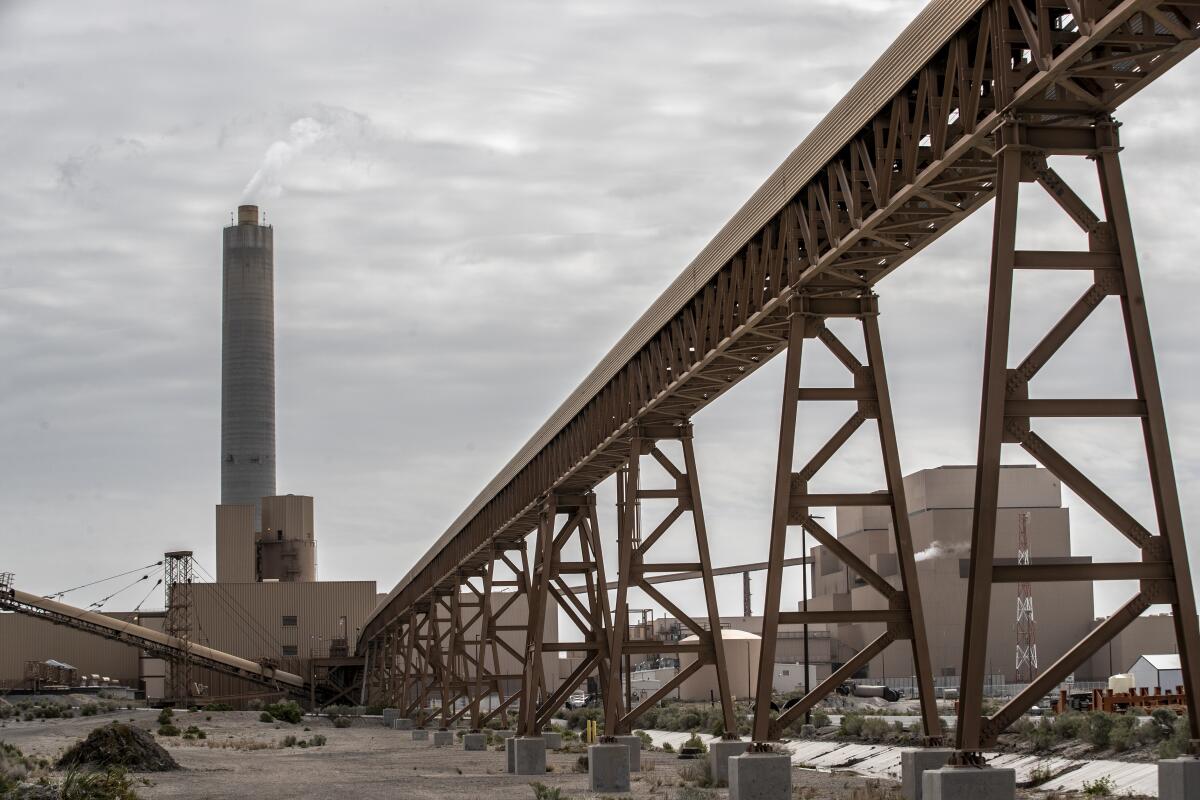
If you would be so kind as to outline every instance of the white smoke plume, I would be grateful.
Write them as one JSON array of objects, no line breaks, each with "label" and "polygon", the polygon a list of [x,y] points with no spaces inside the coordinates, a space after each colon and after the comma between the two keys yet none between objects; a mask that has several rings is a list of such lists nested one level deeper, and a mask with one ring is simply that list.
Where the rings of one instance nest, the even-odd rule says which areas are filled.
[{"label": "white smoke plume", "polygon": [[915,554],[915,561],[919,562],[951,556],[961,556],[969,554],[970,550],[970,543],[966,542],[962,542],[946,544],[935,540],[929,547]]},{"label": "white smoke plume", "polygon": [[290,126],[288,139],[275,141],[268,147],[261,165],[247,184],[243,191],[242,202],[254,202],[264,198],[276,198],[282,193],[281,176],[287,165],[305,150],[325,137],[329,131],[328,126],[311,117],[304,117],[294,121]]}]

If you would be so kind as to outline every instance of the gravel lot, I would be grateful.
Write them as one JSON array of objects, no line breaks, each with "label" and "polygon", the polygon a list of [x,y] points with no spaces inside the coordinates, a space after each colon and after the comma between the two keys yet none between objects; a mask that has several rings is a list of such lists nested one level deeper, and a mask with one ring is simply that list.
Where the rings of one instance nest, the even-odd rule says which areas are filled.
[{"label": "gravel lot", "polygon": [[[301,725],[259,723],[257,712],[176,712],[176,723],[181,729],[194,724],[206,732],[208,739],[190,741],[157,737],[185,769],[179,772],[144,775],[149,784],[138,789],[141,797],[186,799],[252,797],[258,800],[293,800],[297,798],[441,800],[460,798],[464,800],[532,800],[531,777],[506,775],[502,751],[466,752],[459,745],[437,749],[425,742],[413,742],[409,733],[384,729],[378,719],[357,719],[351,728],[337,729],[325,718],[306,718]],[[150,730],[157,729],[156,712],[138,710],[85,718],[9,723],[0,730],[0,739],[20,747],[27,754],[53,758],[94,728],[113,719],[130,720]],[[642,800],[690,800],[727,798],[725,789],[698,790],[682,782],[679,769],[695,762],[681,761],[669,753],[643,753],[643,771],[634,775],[632,797]],[[854,775],[794,770],[796,798],[848,800],[852,792],[873,782]],[[564,798],[598,797],[587,791],[587,775],[574,770],[579,753],[548,753],[549,772],[540,780],[547,785],[561,788]],[[325,746],[305,749],[276,747],[289,734],[303,739],[320,733],[328,739]],[[888,793],[872,793],[867,797],[891,800]]]}]

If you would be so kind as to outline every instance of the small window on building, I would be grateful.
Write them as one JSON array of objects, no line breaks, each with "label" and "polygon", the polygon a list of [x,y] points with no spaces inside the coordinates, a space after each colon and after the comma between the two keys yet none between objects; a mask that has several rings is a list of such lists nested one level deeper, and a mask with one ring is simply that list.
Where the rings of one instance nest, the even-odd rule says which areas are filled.
[{"label": "small window on building", "polygon": [[790,671],[785,669],[781,671],[782,676],[790,676]]},{"label": "small window on building", "polygon": [[297,627],[297,617],[293,615],[283,615],[282,618],[282,627]]},{"label": "small window on building", "polygon": [[298,656],[298,647],[295,645],[282,645],[282,656]]}]

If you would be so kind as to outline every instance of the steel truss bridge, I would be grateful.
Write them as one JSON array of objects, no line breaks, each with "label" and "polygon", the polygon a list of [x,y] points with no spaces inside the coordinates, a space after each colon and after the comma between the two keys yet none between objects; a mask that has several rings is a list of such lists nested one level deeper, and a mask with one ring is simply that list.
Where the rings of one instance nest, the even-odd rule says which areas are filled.
[{"label": "steel truss bridge", "polygon": [[[641,713],[698,670],[715,670],[727,731],[737,731],[726,673],[690,418],[776,355],[786,359],[753,740],[763,745],[894,641],[912,647],[926,736],[941,738],[879,327],[876,284],[966,217],[995,199],[971,562],[957,738],[958,763],[973,763],[998,734],[1153,603],[1172,605],[1187,694],[1200,694],[1200,631],[1153,347],[1121,166],[1116,112],[1125,101],[1180,61],[1200,44],[1200,2],[1148,0],[933,0],[626,334],[400,582],[364,627],[358,651],[365,664],[364,696],[411,714],[433,706],[443,727],[467,716],[476,728],[508,707],[519,707],[521,734],[533,736],[590,673],[597,676],[605,702],[605,734],[627,733]],[[1137,592],[1120,610],[1038,675],[1018,697],[988,717],[982,707],[991,587],[996,583],[1119,579],[1139,581]],[[1079,565],[994,564],[1001,443],[1017,443],[1139,548],[1141,561]],[[1035,432],[1045,417],[1140,419],[1156,518],[1150,525],[1136,519]],[[1135,394],[1123,399],[1031,396],[1036,374],[1108,297],[1121,307],[1129,358],[1113,358],[1112,370],[1132,370]],[[776,720],[768,713],[778,625],[803,623],[878,622],[883,632]],[[801,526],[883,596],[882,610],[790,612],[780,610],[785,540]],[[1091,274],[1092,285],[1014,368],[1008,351],[1017,271],[1074,270]],[[892,512],[900,580],[887,581],[837,541],[810,513],[811,507],[881,505]],[[846,494],[816,494],[808,489],[830,457],[863,425],[877,430],[885,484]],[[1079,228],[1087,249],[1016,250],[1020,183],[1038,183]],[[691,651],[697,658],[650,698],[631,708],[619,686],[630,653]],[[697,641],[674,646],[631,640],[626,623],[630,588],[642,590],[696,634]],[[844,402],[850,417],[818,452],[796,461],[795,432],[803,407]],[[618,494],[617,575],[606,575],[592,490],[615,474]],[[827,348],[850,373],[845,387],[801,386],[800,369],[804,347]],[[690,616],[649,580],[654,573],[698,572],[705,606]],[[1050,158],[1093,161],[1103,207],[1092,209],[1052,166]],[[694,539],[698,556],[693,563],[656,562],[650,552],[663,539]],[[545,642],[542,619],[559,610],[580,630],[582,642]],[[582,653],[580,667],[558,687],[544,673],[544,654]],[[861,361],[826,323],[848,319],[863,333],[867,358]],[[498,620],[523,597],[529,624],[504,625]],[[651,532],[639,530],[638,506],[666,512]],[[644,489],[642,473],[659,475],[669,489]],[[485,713],[479,701],[494,692],[501,703]],[[1200,718],[1191,707],[1192,739],[1200,743]],[[500,652],[523,667],[503,673]]]}]

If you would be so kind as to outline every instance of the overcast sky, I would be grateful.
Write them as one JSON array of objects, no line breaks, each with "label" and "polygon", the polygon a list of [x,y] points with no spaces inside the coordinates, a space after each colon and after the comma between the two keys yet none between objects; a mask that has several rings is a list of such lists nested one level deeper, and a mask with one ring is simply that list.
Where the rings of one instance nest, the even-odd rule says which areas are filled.
[{"label": "overcast sky", "polygon": [[[279,492],[315,495],[321,578],[376,580],[386,592],[918,11],[919,0],[764,2],[361,2],[297,14],[295,3],[71,3],[0,0],[0,564],[26,591],[51,592],[156,561],[164,550],[190,548],[213,570],[213,507],[219,496],[220,231],[239,202],[259,202],[275,227]],[[1200,528],[1200,362],[1195,351],[1197,278],[1194,131],[1200,120],[1200,59],[1191,59],[1146,90],[1122,110],[1124,155],[1186,521]],[[882,282],[883,326],[905,471],[974,461],[991,206]],[[698,454],[715,559],[724,565],[765,558],[782,367],[779,358],[696,418]],[[1137,426],[1063,421],[1040,428],[1153,529]],[[1131,387],[1114,300],[1039,377],[1040,395],[1122,396]],[[1039,276],[1020,282],[1017,301],[1046,300],[1015,315],[1014,363],[1083,289],[1080,276]],[[1075,553],[1129,559],[1133,549],[1070,496]],[[1031,189],[1024,246],[1084,246],[1076,231]],[[877,488],[854,482],[868,452],[859,447],[836,465],[830,488]],[[722,611],[740,614],[740,581],[722,584]],[[128,609],[145,593],[137,586],[106,607]],[[1113,609],[1124,589],[1096,595],[1100,612]],[[67,597],[83,604],[107,593],[102,587]],[[824,420],[807,418],[814,441]]]}]

